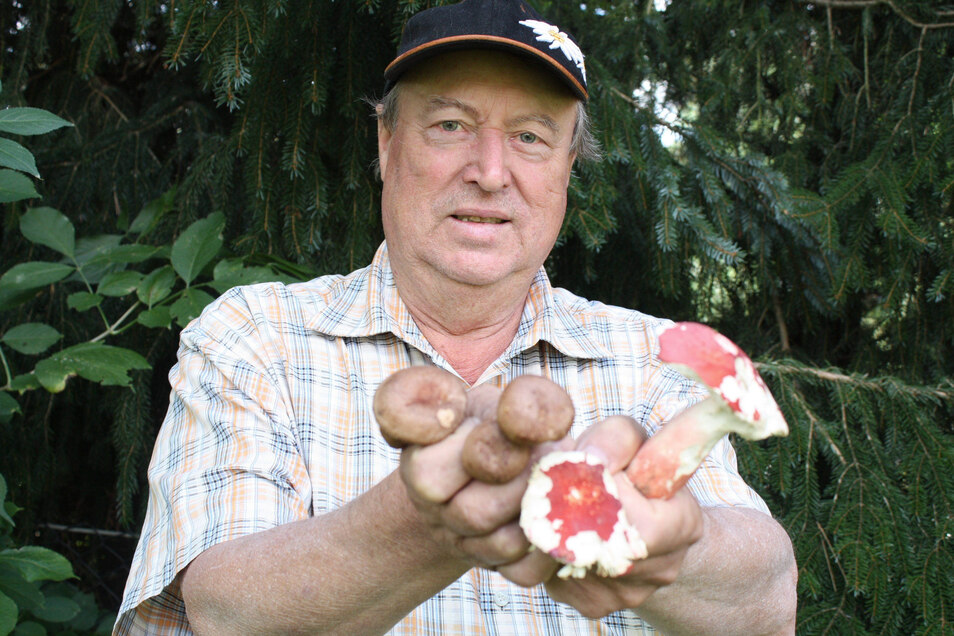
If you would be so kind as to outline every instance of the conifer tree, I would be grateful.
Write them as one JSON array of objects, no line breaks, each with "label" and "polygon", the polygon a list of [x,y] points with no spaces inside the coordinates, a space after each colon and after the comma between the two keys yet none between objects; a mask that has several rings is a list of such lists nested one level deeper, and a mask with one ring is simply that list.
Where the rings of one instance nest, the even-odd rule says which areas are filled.
[{"label": "conifer tree", "polygon": [[[930,0],[772,0],[756,3],[698,0],[569,3],[539,0],[536,7],[581,42],[593,96],[589,105],[604,152],[603,162],[576,165],[563,235],[547,266],[554,283],[586,296],[671,318],[705,321],[728,335],[756,358],[790,422],[790,437],[738,448],[740,467],[792,535],[799,564],[799,633],[949,634],[954,604],[954,215],[954,10]],[[30,206],[48,205],[64,212],[84,237],[124,234],[143,205],[165,194],[175,203],[150,235],[154,245],[169,245],[191,222],[222,212],[227,253],[298,278],[362,267],[382,238],[374,170],[375,126],[367,100],[380,97],[383,73],[407,16],[436,2],[381,0],[318,2],[302,0],[102,0],[0,0],[0,75],[3,103],[45,108],[76,124],[34,142],[42,199],[5,205],[0,241],[3,269],[35,257],[16,225]],[[39,518],[135,527],[144,507],[143,476],[152,438],[167,403],[166,371],[173,358],[177,333],[174,327],[145,339],[133,329],[114,339],[141,352],[152,368],[134,373],[131,388],[109,389],[72,380],[64,393],[25,395],[21,413],[0,427],[0,461],[18,501]],[[77,316],[55,290],[13,307],[0,307],[0,332],[40,316],[79,340],[99,333],[89,314]]]}]

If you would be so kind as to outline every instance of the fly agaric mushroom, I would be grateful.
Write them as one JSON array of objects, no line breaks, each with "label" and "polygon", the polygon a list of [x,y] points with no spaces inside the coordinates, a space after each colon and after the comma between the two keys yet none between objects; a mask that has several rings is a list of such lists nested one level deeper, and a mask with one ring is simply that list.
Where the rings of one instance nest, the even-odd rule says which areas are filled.
[{"label": "fly agaric mushroom", "polygon": [[[678,415],[641,446],[625,473],[637,489],[648,498],[669,498],[688,480],[717,442],[730,431],[750,440],[763,439],[771,435],[787,435],[788,429],[781,412],[748,356],[730,340],[705,325],[684,322],[675,324],[660,335],[660,360],[709,387],[711,395]],[[520,524],[530,543],[566,565],[557,574],[562,578],[584,576],[588,568],[595,566],[598,575],[617,576],[628,571],[632,561],[646,556],[646,546],[625,517],[612,480],[598,461],[587,456],[585,469],[574,453],[557,452],[545,455],[535,467],[522,502]],[[603,471],[602,479],[595,478],[596,471]],[[599,491],[601,480],[606,486]]]},{"label": "fly agaric mushroom", "polygon": [[661,333],[659,359],[710,388],[710,396],[680,413],[643,444],[626,472],[639,491],[649,498],[669,498],[688,480],[717,442],[728,433],[735,433],[746,440],[760,440],[774,435],[787,436],[788,428],[782,413],[749,357],[733,342],[710,327],[698,323],[680,322]]}]

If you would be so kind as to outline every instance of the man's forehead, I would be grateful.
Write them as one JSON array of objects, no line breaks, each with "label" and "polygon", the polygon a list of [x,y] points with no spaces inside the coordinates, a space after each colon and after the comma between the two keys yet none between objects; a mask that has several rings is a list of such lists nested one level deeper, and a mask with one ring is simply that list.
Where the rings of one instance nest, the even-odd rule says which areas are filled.
[{"label": "man's forehead", "polygon": [[509,53],[477,49],[443,53],[421,63],[402,78],[397,84],[409,84],[422,94],[446,94],[453,98],[459,94],[478,89],[483,86],[513,90],[544,100],[570,103],[578,100],[571,91],[538,63]]}]

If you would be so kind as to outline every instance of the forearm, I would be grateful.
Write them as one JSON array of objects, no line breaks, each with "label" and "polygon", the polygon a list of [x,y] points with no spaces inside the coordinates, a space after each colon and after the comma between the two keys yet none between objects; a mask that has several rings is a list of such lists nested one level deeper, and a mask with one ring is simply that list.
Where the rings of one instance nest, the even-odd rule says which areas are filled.
[{"label": "forearm", "polygon": [[702,538],[690,548],[676,581],[655,591],[636,612],[667,634],[746,634],[793,634],[795,625],[797,569],[790,540],[782,527],[770,517],[755,511],[739,508],[707,508],[703,510],[704,528]]},{"label": "forearm", "polygon": [[425,600],[457,579],[468,567],[432,542],[426,527],[407,498],[403,485],[395,473],[361,496],[335,512],[249,535],[215,546],[196,558],[181,577],[182,591],[190,621],[196,633],[221,634],[246,633],[332,633],[365,634],[382,633]]}]

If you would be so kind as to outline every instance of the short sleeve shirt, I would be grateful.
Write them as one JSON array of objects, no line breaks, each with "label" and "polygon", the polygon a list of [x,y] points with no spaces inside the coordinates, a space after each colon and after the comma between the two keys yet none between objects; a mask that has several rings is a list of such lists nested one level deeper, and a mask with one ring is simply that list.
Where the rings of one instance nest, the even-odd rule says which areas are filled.
[{"label": "short sleeve shirt", "polygon": [[[231,289],[213,303],[182,332],[177,362],[170,372],[171,402],[156,442],[148,473],[150,491],[147,511],[114,634],[191,634],[176,577],[199,553],[221,542],[336,509],[362,494],[397,468],[400,454],[381,438],[372,410],[373,395],[383,380],[396,371],[414,364],[431,364],[454,371],[422,335],[396,290],[385,244],[381,245],[369,266],[345,276],[325,276],[300,284],[270,283]],[[551,285],[542,268],[531,286],[517,332],[510,345],[475,384],[490,383],[501,387],[520,374],[541,374],[566,388],[576,408],[572,436],[610,415],[631,415],[651,433],[704,394],[696,385],[659,362],[657,335],[668,322],[629,310],[584,299]],[[528,589],[513,585],[494,572],[474,568],[398,622],[391,635],[516,634],[628,634],[655,633],[633,611],[620,611],[598,620],[586,619],[571,607],[551,601],[542,585]],[[702,506],[742,506],[768,512],[763,500],[739,477],[733,447],[723,438],[687,485]]]}]

